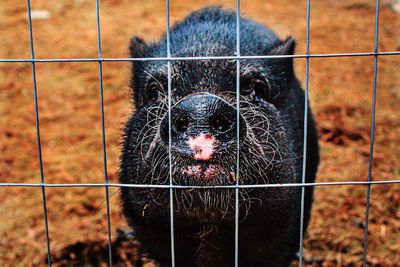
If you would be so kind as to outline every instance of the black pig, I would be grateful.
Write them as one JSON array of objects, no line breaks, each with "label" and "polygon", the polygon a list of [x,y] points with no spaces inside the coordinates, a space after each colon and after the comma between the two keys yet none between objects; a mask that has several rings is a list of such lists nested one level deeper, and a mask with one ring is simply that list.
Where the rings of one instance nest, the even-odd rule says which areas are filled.
[{"label": "black pig", "polygon": [[[273,58],[267,59],[244,59],[240,61],[240,111],[239,122],[236,117],[236,61],[228,59],[171,61],[171,140],[169,140],[168,111],[168,66],[166,61],[137,61],[133,63],[131,86],[135,111],[126,124],[120,170],[120,182],[124,184],[141,184],[168,185],[170,178],[170,162],[172,180],[174,185],[235,185],[237,180],[243,185],[285,183],[300,183],[302,174],[304,94],[294,74],[292,58]],[[173,193],[176,266],[234,266],[235,189],[197,188],[193,189],[174,189]],[[301,187],[239,189],[239,266],[288,266],[294,258],[299,246],[300,199]],[[236,54],[236,13],[216,7],[209,7],[193,13],[172,28],[170,35],[171,57],[231,56]],[[145,249],[161,266],[171,266],[170,245],[170,194],[168,188],[137,188],[121,187],[121,198],[125,216]],[[251,20],[242,17],[240,24],[240,55],[292,55],[296,44],[292,37],[282,41],[270,30]],[[312,115],[309,110],[308,122],[306,182],[314,182],[319,160],[317,136]],[[167,57],[167,42],[165,37],[159,42],[147,44],[139,38],[133,37],[130,45],[131,57]],[[309,220],[312,201],[312,188],[305,188],[305,229]],[[239,127],[239,178],[235,174],[237,159],[236,127]]]}]

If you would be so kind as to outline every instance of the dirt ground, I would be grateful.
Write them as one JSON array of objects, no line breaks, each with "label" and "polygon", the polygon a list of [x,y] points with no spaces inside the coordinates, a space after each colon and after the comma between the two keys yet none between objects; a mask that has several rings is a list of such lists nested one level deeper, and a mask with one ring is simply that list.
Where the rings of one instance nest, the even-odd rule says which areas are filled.
[{"label": "dirt ground", "polygon": [[[101,135],[98,63],[84,63],[37,63],[36,67],[45,181],[49,183],[104,183]],[[366,181],[368,172],[373,74],[373,57],[342,57],[338,58],[318,58],[310,60],[310,100],[318,125],[321,148],[321,162],[317,181]],[[107,232],[104,188],[47,188],[46,192],[53,266],[107,266]],[[304,244],[305,266],[361,266],[362,258],[366,195],[366,186],[316,187],[312,219]],[[0,183],[15,182],[40,183],[36,137],[31,67],[30,63],[0,63]],[[32,0],[32,10],[48,10],[49,18],[33,21],[35,54],[37,58],[97,58],[95,0],[64,0],[56,1]],[[41,194],[40,188],[0,187],[0,266],[46,266],[46,247]],[[311,53],[373,52],[375,8],[373,0],[311,1]],[[376,129],[373,170],[373,180],[387,180],[400,179],[400,115],[399,111],[400,95],[399,56],[381,56],[378,67]],[[158,39],[165,30],[165,4],[163,0],[141,1],[117,0],[101,0],[102,57],[128,57],[128,40],[133,35],[138,35],[149,41]],[[400,266],[400,185],[372,185],[367,266]],[[103,64],[104,92],[107,140],[108,175],[111,182],[117,183],[118,158],[120,153],[121,129],[130,112],[128,86],[130,64],[126,62],[108,62]],[[244,0],[242,4],[242,13],[269,26],[283,38],[289,35],[295,36],[298,44],[296,53],[305,53],[306,1],[284,0]],[[25,1],[0,0],[0,58],[29,58],[29,38]],[[120,266],[133,266],[140,257],[137,244],[128,232],[119,204],[118,188],[110,188],[111,214],[114,264]],[[382,1],[380,17],[379,51],[400,51],[400,14],[391,9],[387,1]],[[193,10],[209,4],[220,4],[233,8],[236,1],[195,1],[171,0],[171,21],[175,22]],[[305,59],[295,59],[297,76],[305,84]]]}]

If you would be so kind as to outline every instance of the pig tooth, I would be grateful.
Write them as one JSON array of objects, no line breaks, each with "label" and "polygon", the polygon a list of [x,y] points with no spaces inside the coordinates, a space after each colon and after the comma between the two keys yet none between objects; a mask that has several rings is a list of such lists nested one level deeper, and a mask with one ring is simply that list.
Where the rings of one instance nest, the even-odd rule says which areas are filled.
[{"label": "pig tooth", "polygon": [[150,204],[146,204],[143,208],[142,213],[142,217],[145,217],[145,212],[149,205]]},{"label": "pig tooth", "polygon": [[230,176],[232,181],[235,182],[236,182],[236,176],[235,172],[230,172]]}]

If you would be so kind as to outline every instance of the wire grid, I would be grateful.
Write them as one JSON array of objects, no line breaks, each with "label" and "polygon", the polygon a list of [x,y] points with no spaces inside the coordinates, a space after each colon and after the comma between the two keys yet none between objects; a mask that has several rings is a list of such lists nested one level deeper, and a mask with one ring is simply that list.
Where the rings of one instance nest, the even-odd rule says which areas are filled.
[{"label": "wire grid", "polygon": [[[303,251],[304,205],[304,192],[306,187],[327,186],[363,185],[367,187],[364,240],[363,247],[363,266],[365,267],[367,259],[368,229],[370,202],[371,186],[382,184],[399,184],[400,180],[380,180],[372,181],[372,170],[375,128],[376,100],[378,65],[378,56],[400,55],[400,51],[378,52],[379,34],[379,11],[380,1],[376,0],[374,47],[374,52],[349,53],[310,54],[310,30],[311,0],[306,0],[307,5],[306,20],[306,54],[289,55],[245,56],[240,56],[240,0],[236,0],[236,55],[230,56],[180,57],[172,57],[170,43],[170,1],[166,0],[166,21],[167,57],[153,58],[103,58],[101,50],[100,8],[99,0],[96,0],[96,14],[98,58],[79,58],[61,59],[53,58],[35,59],[30,0],[26,0],[30,43],[30,51],[31,57],[27,59],[0,59],[0,63],[8,63],[27,62],[31,63],[37,142],[40,177],[40,183],[0,183],[0,187],[41,187],[45,229],[46,235],[47,255],[48,265],[51,266],[51,251],[46,201],[46,187],[104,187],[105,189],[107,219],[109,266],[112,266],[112,253],[111,226],[109,204],[109,187],[154,188],[164,188],[170,190],[170,220],[171,252],[171,265],[175,267],[173,204],[173,189],[203,188],[216,189],[235,189],[235,262],[235,267],[239,266],[239,260],[238,256],[239,250],[239,225],[238,221],[239,211],[239,189],[246,188],[291,187],[301,187],[301,191],[299,251],[299,266],[302,266]],[[168,127],[169,147],[171,147],[171,62],[189,60],[228,60],[226,59],[236,60],[237,79],[236,84],[237,127],[236,132],[237,143],[236,180],[236,185],[202,186],[195,186],[173,185],[171,167],[171,153],[169,149],[170,170],[169,185],[129,184],[117,184],[109,183],[107,171],[107,161],[104,105],[102,67],[102,62],[129,61],[167,61],[168,67],[168,113],[169,123]],[[239,106],[240,80],[240,59],[266,59],[269,58],[306,58],[304,113],[303,166],[301,183],[243,185],[239,185],[239,119],[240,113]],[[348,57],[358,57],[373,56],[374,58],[371,123],[370,150],[367,181],[331,182],[323,182],[305,183],[306,156],[307,142],[308,99],[309,87],[309,58]],[[104,183],[55,184],[45,183],[42,155],[36,77],[36,63],[50,63],[53,62],[98,62],[99,70],[99,78],[100,108],[101,118]]]}]

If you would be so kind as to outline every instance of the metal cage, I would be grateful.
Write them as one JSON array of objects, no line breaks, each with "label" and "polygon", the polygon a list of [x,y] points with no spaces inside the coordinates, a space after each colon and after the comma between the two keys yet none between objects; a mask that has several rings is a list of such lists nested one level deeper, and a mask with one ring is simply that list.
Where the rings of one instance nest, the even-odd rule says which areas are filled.
[{"label": "metal cage", "polygon": [[[0,63],[9,63],[26,62],[31,63],[35,114],[38,156],[40,172],[40,183],[0,183],[0,187],[40,187],[42,195],[42,206],[44,214],[44,222],[46,233],[48,266],[52,265],[46,201],[46,188],[51,187],[104,187],[106,204],[108,235],[109,266],[113,265],[112,258],[111,225],[110,216],[109,187],[160,188],[169,189],[170,195],[170,208],[171,266],[175,266],[173,202],[173,189],[202,188],[226,188],[235,189],[235,267],[239,266],[238,260],[239,244],[238,236],[239,228],[238,220],[239,216],[239,189],[245,188],[290,187],[301,187],[301,219],[299,223],[300,230],[299,243],[299,266],[302,266],[303,250],[303,230],[304,198],[305,187],[316,186],[365,185],[367,190],[365,214],[365,223],[363,253],[363,266],[366,266],[366,262],[368,239],[368,229],[370,202],[371,186],[381,184],[400,184],[400,180],[384,180],[372,181],[372,172],[374,145],[375,127],[376,98],[378,67],[378,56],[400,55],[400,51],[384,52],[378,52],[380,0],[376,0],[375,19],[374,52],[352,53],[310,54],[310,4],[311,0],[307,0],[306,23],[306,54],[275,56],[240,56],[240,0],[236,0],[236,55],[213,57],[209,56],[201,57],[171,57],[170,46],[170,14],[169,9],[170,1],[166,0],[166,19],[167,57],[157,58],[103,58],[101,46],[100,8],[99,0],[96,0],[97,46],[97,58],[78,58],[60,59],[54,58],[36,59],[34,49],[30,0],[26,0],[30,42],[30,59],[0,59]],[[240,185],[237,178],[236,185],[214,186],[191,186],[173,185],[172,180],[171,164],[170,162],[169,185],[131,184],[117,184],[109,183],[107,171],[107,162],[106,139],[104,116],[103,77],[103,62],[157,61],[166,61],[168,65],[168,95],[169,141],[171,136],[171,62],[189,60],[224,60],[228,59],[236,61],[236,95],[240,93],[240,60],[245,59],[285,58],[304,58],[306,63],[304,110],[303,166],[301,183],[283,184],[272,184]],[[307,142],[308,97],[309,87],[310,58],[326,58],[329,57],[374,57],[372,95],[371,134],[370,139],[368,176],[366,181],[333,182],[323,182],[305,183],[305,178]],[[52,62],[98,62],[100,103],[99,104],[101,119],[104,183],[49,184],[45,182],[43,168],[36,79],[36,64]],[[239,167],[239,154],[238,152],[236,164],[236,177],[238,177]],[[236,106],[239,111],[239,98],[236,96]],[[240,135],[237,123],[236,138]],[[169,158],[171,162],[171,152],[169,148]],[[237,142],[237,150],[239,150],[239,142]],[[239,114],[240,110],[237,114],[237,122]]]}]

